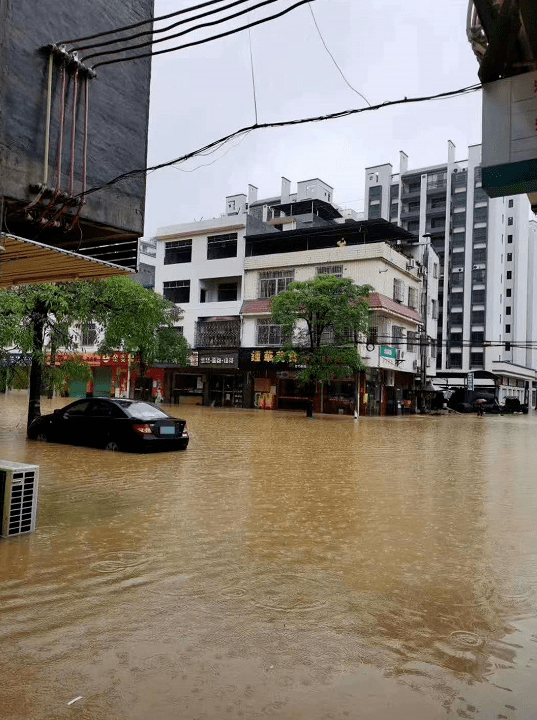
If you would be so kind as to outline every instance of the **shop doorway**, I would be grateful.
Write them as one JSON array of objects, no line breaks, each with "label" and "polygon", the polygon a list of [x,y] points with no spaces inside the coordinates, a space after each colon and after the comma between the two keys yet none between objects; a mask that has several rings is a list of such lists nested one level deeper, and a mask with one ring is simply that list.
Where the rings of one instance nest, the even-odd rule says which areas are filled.
[{"label": "shop doorway", "polygon": [[110,396],[111,390],[111,369],[106,367],[97,367],[93,369],[94,387],[93,392],[94,396]]},{"label": "shop doorway", "polygon": [[211,375],[209,378],[209,403],[216,407],[220,406],[229,407],[242,407],[243,403],[243,378],[237,375]]}]

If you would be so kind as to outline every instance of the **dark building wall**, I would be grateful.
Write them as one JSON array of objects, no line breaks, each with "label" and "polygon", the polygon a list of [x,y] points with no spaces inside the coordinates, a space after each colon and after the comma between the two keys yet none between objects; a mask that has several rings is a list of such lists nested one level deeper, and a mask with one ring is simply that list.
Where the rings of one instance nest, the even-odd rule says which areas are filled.
[{"label": "dark building wall", "polygon": [[[152,17],[154,0],[0,0],[0,196],[26,203],[36,195],[30,191],[30,185],[41,183],[43,178],[44,144],[48,55],[41,48],[49,44],[130,24]],[[99,68],[97,78],[90,80],[87,188],[101,184],[124,172],[146,166],[151,59],[143,59]],[[138,235],[142,234],[146,178],[142,175],[89,196],[81,216],[88,221]],[[54,77],[48,185],[56,185],[56,156],[59,136],[60,76],[59,66],[55,64]],[[70,159],[70,143],[72,84],[70,79],[66,117],[62,171],[62,189],[67,190]],[[83,95],[79,92],[74,194],[81,191]]]}]

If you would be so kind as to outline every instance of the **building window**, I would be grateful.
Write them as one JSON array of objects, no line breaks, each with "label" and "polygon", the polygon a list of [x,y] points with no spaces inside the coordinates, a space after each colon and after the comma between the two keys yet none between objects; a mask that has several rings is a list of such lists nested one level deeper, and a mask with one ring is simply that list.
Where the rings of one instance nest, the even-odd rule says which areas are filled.
[{"label": "building window", "polygon": [[461,271],[455,271],[451,273],[451,283],[452,287],[459,287],[463,286],[464,282],[464,273]]},{"label": "building window", "polygon": [[445,218],[441,217],[433,217],[430,222],[430,228],[433,229],[444,228],[445,226]]},{"label": "building window", "polygon": [[505,342],[505,349],[506,351],[510,351],[511,349],[511,343],[509,342]]},{"label": "building window", "polygon": [[482,367],[483,365],[483,352],[472,352],[470,358],[470,362],[472,367]]},{"label": "building window", "polygon": [[513,209],[514,201],[513,199],[509,199],[508,203],[508,207]]},{"label": "building window", "polygon": [[431,303],[431,315],[432,319],[438,319],[438,301],[432,298]]},{"label": "building window", "polygon": [[380,204],[375,205],[371,204],[369,208],[369,218],[372,219],[376,218],[380,218],[381,214],[381,209]]},{"label": "building window", "polygon": [[432,173],[427,176],[427,189],[439,189],[446,187],[447,179],[447,171],[441,171],[443,172]]},{"label": "building window", "polygon": [[462,353],[454,353],[450,355],[449,362],[449,367],[452,368],[462,368]]},{"label": "building window", "polygon": [[408,306],[416,311],[418,308],[418,290],[412,287],[408,287]]},{"label": "building window", "polygon": [[405,289],[404,284],[399,278],[394,278],[393,283],[393,299],[396,301],[401,303],[404,302],[405,296]]},{"label": "building window", "polygon": [[507,240],[508,244],[513,243],[513,235],[511,234],[509,234]]},{"label": "building window", "polygon": [[273,271],[264,271],[259,273],[259,292],[258,294],[260,298],[270,298],[288,289],[289,285],[294,281],[295,273],[295,269],[285,269],[287,270]]},{"label": "building window", "polygon": [[471,341],[473,345],[482,345],[484,340],[484,332],[482,331],[473,331],[471,334]]},{"label": "building window", "polygon": [[392,345],[393,345],[399,348],[402,346],[403,332],[404,331],[403,327],[392,325]]},{"label": "building window", "polygon": [[471,323],[476,325],[480,325],[484,324],[485,320],[485,311],[483,310],[472,310],[471,315]]},{"label": "building window", "polygon": [[510,297],[512,296],[512,292],[511,288],[507,288],[506,291],[506,297]]},{"label": "building window", "polygon": [[511,332],[511,326],[510,324],[506,324],[505,327],[505,332],[508,334],[512,333]]},{"label": "building window", "polygon": [[514,221],[513,217],[508,217],[508,226],[512,226],[513,225],[513,221]]},{"label": "building window", "polygon": [[434,263],[433,266],[433,278],[437,279],[438,277],[438,263]]},{"label": "building window", "polygon": [[237,300],[237,296],[238,286],[236,281],[232,283],[223,283],[218,285],[218,302],[228,302]]},{"label": "building window", "polygon": [[208,260],[225,258],[237,256],[237,233],[230,233],[226,234],[211,236],[207,238],[207,258]]},{"label": "building window", "polygon": [[281,326],[274,324],[269,318],[257,320],[256,327],[256,344],[263,346],[280,346],[283,344],[282,331]]},{"label": "building window", "polygon": [[485,303],[485,291],[484,289],[481,289],[477,290],[473,290],[471,296],[471,300],[473,305],[474,304],[481,305]]},{"label": "building window", "polygon": [[367,339],[367,344],[373,344],[373,345],[377,344],[378,340],[378,327],[373,325],[369,327]]},{"label": "building window", "polygon": [[486,262],[487,252],[486,248],[481,248],[477,249],[473,249],[473,262],[476,263],[481,263]]},{"label": "building window", "polygon": [[407,346],[407,351],[412,352],[416,352],[418,345],[418,333],[411,331],[407,331],[407,341],[406,348]]},{"label": "building window", "polygon": [[316,275],[333,275],[338,278],[343,278],[343,265],[328,265],[326,266],[321,266],[316,268]]},{"label": "building window", "polygon": [[506,306],[505,310],[505,314],[509,316],[510,314],[511,316],[511,306]]},{"label": "building window", "polygon": [[92,346],[96,344],[97,340],[97,331],[95,323],[88,323],[81,327],[81,346]]},{"label": "building window", "polygon": [[190,293],[190,280],[182,280],[178,281],[163,282],[163,294],[165,298],[176,304],[183,303],[189,303]]},{"label": "building window", "polygon": [[513,258],[513,254],[511,253],[507,253],[507,261],[510,262],[511,262]]},{"label": "building window", "polygon": [[192,249],[192,239],[187,240],[167,242],[165,245],[164,265],[192,262],[191,261]]},{"label": "building window", "polygon": [[512,271],[508,270],[510,271],[506,271],[506,279],[508,280],[512,279]]}]

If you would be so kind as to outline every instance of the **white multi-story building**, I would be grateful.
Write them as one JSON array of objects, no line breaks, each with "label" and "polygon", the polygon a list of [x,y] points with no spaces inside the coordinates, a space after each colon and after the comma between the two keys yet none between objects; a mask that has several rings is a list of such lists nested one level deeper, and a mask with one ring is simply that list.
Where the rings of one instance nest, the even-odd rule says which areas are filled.
[{"label": "white multi-story building", "polygon": [[426,168],[409,169],[407,155],[401,152],[399,172],[394,174],[392,164],[387,164],[366,168],[366,218],[385,218],[429,241],[439,255],[441,267],[439,301],[437,385],[445,387],[466,385],[469,374],[477,386],[497,387],[500,404],[508,396],[526,400],[536,379],[537,359],[527,344],[537,339],[536,286],[535,223],[529,223],[529,203],[526,195],[489,199],[481,186],[481,145],[468,147],[468,160],[456,161],[454,144],[449,141],[446,162]]},{"label": "white multi-story building", "polygon": [[264,365],[261,357],[278,349],[282,339],[268,322],[270,297],[285,288],[293,279],[302,280],[324,271],[351,278],[358,284],[370,284],[375,290],[371,298],[373,328],[371,336],[361,349],[370,371],[364,378],[361,401],[380,412],[402,409],[403,400],[415,403],[416,380],[423,390],[427,377],[436,373],[435,349],[439,266],[438,257],[427,241],[420,244],[414,236],[383,220],[367,222],[355,211],[344,211],[333,203],[333,188],[318,178],[297,183],[296,193],[290,193],[290,181],[282,177],[281,195],[258,201],[256,188],[250,185],[248,193],[226,197],[226,214],[217,218],[161,228],[155,233],[155,289],[183,309],[182,331],[193,350],[191,367],[186,372],[175,369],[166,389],[166,397],[188,393],[203,395],[204,401],[235,405],[253,403],[255,377],[271,375],[271,387],[278,395],[278,384],[274,365]]}]

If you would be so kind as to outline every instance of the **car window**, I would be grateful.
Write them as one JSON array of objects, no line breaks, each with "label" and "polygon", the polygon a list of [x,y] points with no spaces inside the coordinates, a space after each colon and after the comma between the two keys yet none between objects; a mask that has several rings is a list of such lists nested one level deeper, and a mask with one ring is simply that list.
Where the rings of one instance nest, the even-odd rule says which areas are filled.
[{"label": "car window", "polygon": [[168,415],[157,407],[148,403],[142,402],[134,402],[124,408],[127,413],[130,417],[142,420],[154,420],[168,418],[170,417]]},{"label": "car window", "polygon": [[109,402],[95,401],[90,407],[87,414],[91,417],[105,417],[118,418],[125,417],[124,413],[114,404]]},{"label": "car window", "polygon": [[89,406],[91,401],[87,400],[88,401],[82,401],[78,403],[74,403],[73,405],[69,406],[65,409],[65,413],[69,416],[76,416],[83,415]]}]

